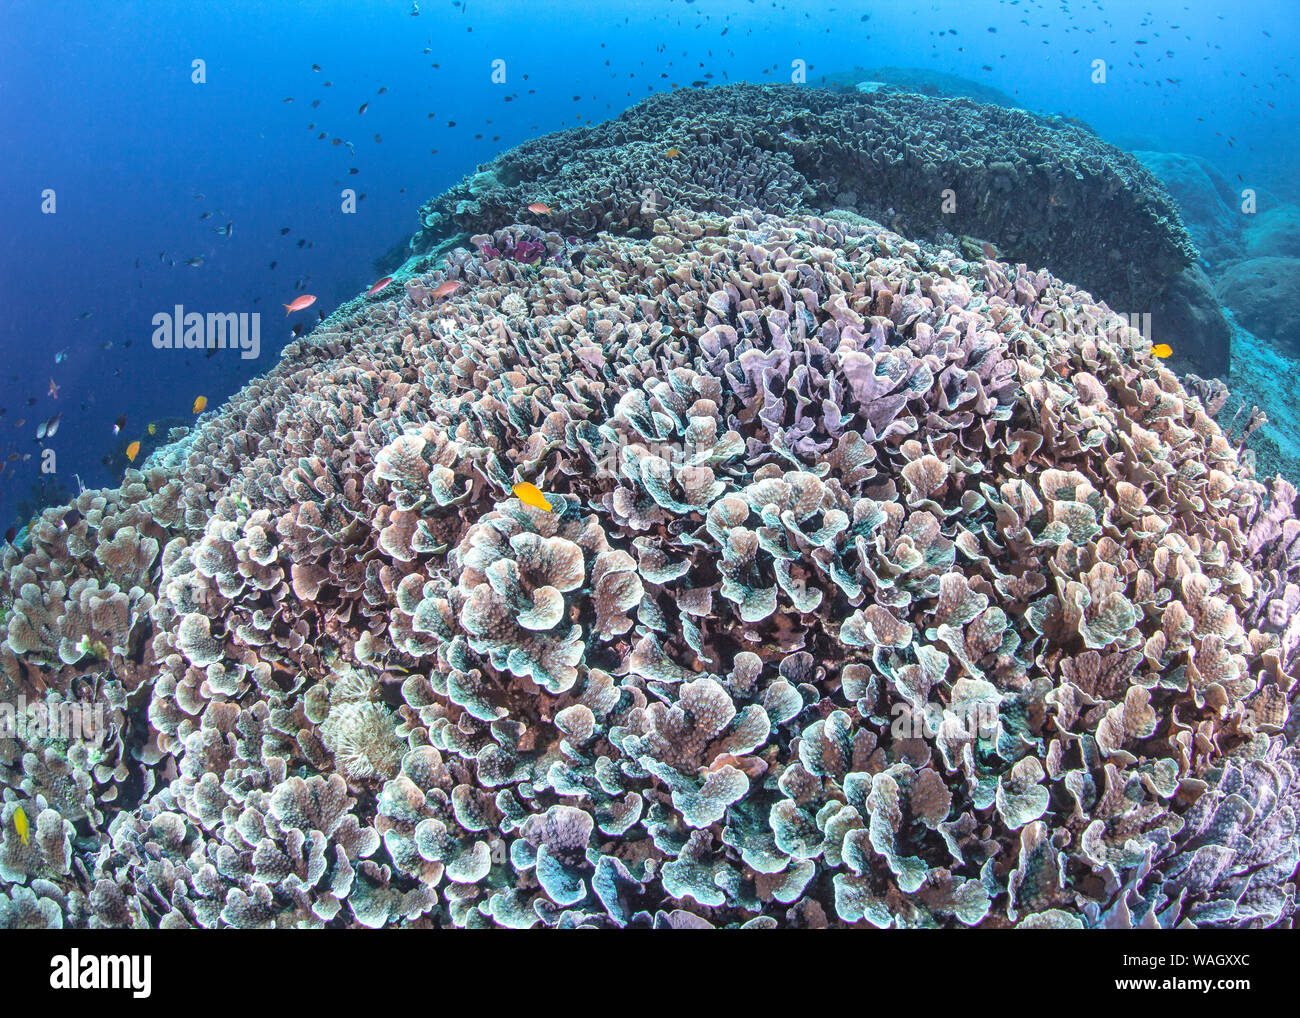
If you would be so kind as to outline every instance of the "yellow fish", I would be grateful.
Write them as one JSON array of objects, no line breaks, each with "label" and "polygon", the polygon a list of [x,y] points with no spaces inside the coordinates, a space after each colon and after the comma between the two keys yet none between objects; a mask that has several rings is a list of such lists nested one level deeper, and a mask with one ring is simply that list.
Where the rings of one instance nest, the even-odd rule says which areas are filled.
[{"label": "yellow fish", "polygon": [[1172,348],[1166,344],[1157,344],[1152,347],[1152,354],[1159,358],[1169,358],[1172,354]]},{"label": "yellow fish", "polygon": [[148,434],[152,435],[156,435],[156,423],[150,423],[148,426]]},{"label": "yellow fish", "polygon": [[543,494],[536,486],[528,482],[521,482],[513,486],[512,491],[519,500],[525,504],[548,512],[552,511],[552,507]]},{"label": "yellow fish", "polygon": [[129,462],[133,462],[137,455],[140,449],[140,441],[134,441],[127,446],[126,451],[126,455]]},{"label": "yellow fish", "polygon": [[195,415],[200,414],[205,408],[207,404],[207,398],[204,396],[199,396],[194,401],[192,411]]},{"label": "yellow fish", "polygon": [[20,806],[14,811],[13,818],[14,826],[23,844],[28,845],[30,841],[29,822],[24,810]]},{"label": "yellow fish", "polygon": [[676,147],[672,147],[665,151],[664,155],[668,158],[675,158],[680,154],[680,150]]}]

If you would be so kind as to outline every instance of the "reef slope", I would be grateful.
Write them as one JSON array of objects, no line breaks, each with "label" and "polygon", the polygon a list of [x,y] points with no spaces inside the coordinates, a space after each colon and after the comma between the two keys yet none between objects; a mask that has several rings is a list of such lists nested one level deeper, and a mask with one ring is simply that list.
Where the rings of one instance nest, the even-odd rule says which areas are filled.
[{"label": "reef slope", "polygon": [[[603,234],[581,245],[525,225],[482,236],[395,295],[334,316],[200,428],[110,489],[45,512],[26,548],[4,550],[0,600],[9,608],[0,693],[48,702],[94,696],[113,705],[98,748],[30,734],[1,740],[0,924],[11,926],[830,926],[1290,925],[1295,903],[1297,759],[1287,739],[1299,641],[1295,491],[1278,479],[1268,494],[1211,417],[1222,390],[1186,391],[1131,328],[1094,335],[1110,311],[1051,275],[919,245],[850,214],[819,218],[674,213],[644,222],[644,238]],[[525,507],[510,492],[523,479],[541,487],[553,511]],[[502,255],[527,242],[546,254],[527,266]],[[11,821],[21,806],[33,829],[24,842]],[[446,301],[432,294],[445,278],[462,284]]]}]

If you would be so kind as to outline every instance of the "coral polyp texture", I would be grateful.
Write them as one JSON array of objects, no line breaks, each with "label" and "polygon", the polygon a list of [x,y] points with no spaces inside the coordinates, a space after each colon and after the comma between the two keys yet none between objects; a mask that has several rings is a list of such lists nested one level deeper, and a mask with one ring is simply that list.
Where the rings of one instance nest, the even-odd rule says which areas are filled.
[{"label": "coral polyp texture", "polygon": [[[44,514],[27,549],[5,551],[3,598],[12,604],[0,681],[7,698],[62,701],[91,693],[109,703],[98,748],[27,735],[1,740],[0,922],[10,926],[169,927],[966,927],[1289,926],[1293,921],[1300,777],[1291,716],[1300,640],[1296,491],[1279,478],[1266,488],[1213,418],[1224,393],[1210,384],[1190,392],[1106,306],[1049,274],[915,243],[848,212],[817,218],[676,212],[646,221],[644,238],[603,234],[584,243],[525,224],[483,233],[389,297],[333,317],[181,444],[167,447],[122,484]],[[524,480],[543,491],[549,512],[511,495]],[[103,644],[101,657],[77,653],[86,633]],[[32,824],[22,840],[10,818],[20,807]]]}]

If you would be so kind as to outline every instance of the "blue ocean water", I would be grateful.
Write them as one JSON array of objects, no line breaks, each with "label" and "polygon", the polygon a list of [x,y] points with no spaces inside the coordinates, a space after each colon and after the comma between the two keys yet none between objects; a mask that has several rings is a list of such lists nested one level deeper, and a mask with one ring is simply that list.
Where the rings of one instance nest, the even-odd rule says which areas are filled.
[{"label": "blue ocean water", "polygon": [[[1295,2],[978,2],[805,4],[775,0],[661,0],[627,3],[443,0],[370,2],[43,3],[9,0],[0,41],[0,273],[4,296],[0,328],[0,528],[22,522],[56,491],[109,484],[122,475],[126,442],[147,436],[148,425],[189,421],[196,396],[214,409],[244,382],[273,365],[295,322],[311,323],[377,279],[376,262],[418,228],[418,206],[500,151],[542,133],[607,119],[654,91],[738,81],[789,81],[794,61],[804,61],[810,84],[823,74],[885,64],[955,74],[1005,92],[1028,109],[1077,116],[1120,146],[1203,156],[1231,182],[1300,201]],[[262,313],[260,357],[154,349],[152,317],[178,305],[192,311]],[[282,306],[305,292],[316,296],[315,306],[288,319]],[[37,427],[59,413],[55,437],[37,440]],[[1106,84],[1092,82],[1092,61],[1107,62]],[[55,450],[54,473],[41,474],[43,449]],[[358,195],[355,214],[341,210],[347,187]],[[492,81],[493,61],[504,61],[505,82]]]}]

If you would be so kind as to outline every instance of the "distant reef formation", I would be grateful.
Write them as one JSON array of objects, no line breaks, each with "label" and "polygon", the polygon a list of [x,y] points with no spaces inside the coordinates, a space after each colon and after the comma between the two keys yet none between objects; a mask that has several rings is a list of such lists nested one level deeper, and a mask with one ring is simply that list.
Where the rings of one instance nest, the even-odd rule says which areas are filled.
[{"label": "distant reef formation", "polygon": [[903,91],[936,97],[965,97],[984,103],[1019,109],[1023,104],[1000,90],[954,74],[923,68],[891,66],[879,66],[870,68],[857,67],[824,75],[813,83],[817,86],[845,91],[864,91],[875,85],[885,85]]},{"label": "distant reef formation", "polygon": [[1258,404],[1268,415],[1269,425],[1257,432],[1251,443],[1259,458],[1260,474],[1279,472],[1289,477],[1300,477],[1300,402],[1296,380],[1300,375],[1300,234],[1300,208],[1252,181],[1231,182],[1205,159],[1191,154],[1145,151],[1134,152],[1158,176],[1178,202],[1186,224],[1203,257],[1205,274],[1222,305],[1231,311],[1238,327],[1232,344],[1230,383],[1234,405]]},{"label": "distant reef formation", "polygon": [[[644,237],[657,216],[676,209],[729,214],[742,210],[813,214],[842,208],[870,217],[909,237],[956,244],[963,237],[993,243],[1000,259],[1052,270],[1128,316],[1151,311],[1154,339],[1174,347],[1177,366],[1210,376],[1227,373],[1229,332],[1210,285],[1194,264],[1197,252],[1169,193],[1143,164],[1075,122],[958,98],[950,100],[892,90],[867,94],[791,85],[736,84],[653,96],[606,123],[549,134],[506,151],[421,208],[423,229],[411,239],[413,254],[436,252],[453,238],[490,231],[517,220],[586,237],[598,230]],[[538,201],[551,209],[538,215],[525,209]],[[951,211],[945,212],[944,195],[951,190]]]},{"label": "distant reef formation", "polygon": [[[1300,771],[1294,703],[1300,678],[1300,546],[1295,489],[1279,477],[1265,486],[1215,419],[1223,386],[1181,382],[1142,337],[1086,292],[1046,272],[915,242],[857,216],[659,211],[579,194],[555,155],[570,191],[496,185],[563,208],[563,231],[518,223],[481,232],[426,271],[339,311],[187,435],[126,470],[122,484],[43,511],[25,540],[0,550],[0,703],[23,705],[0,735],[0,926],[100,928],[1290,927],[1294,925]],[[574,221],[633,214],[637,231],[572,239]],[[94,740],[39,721],[94,703]],[[790,152],[767,153],[785,188],[801,187]],[[541,489],[547,509],[515,497],[523,481]]]}]

